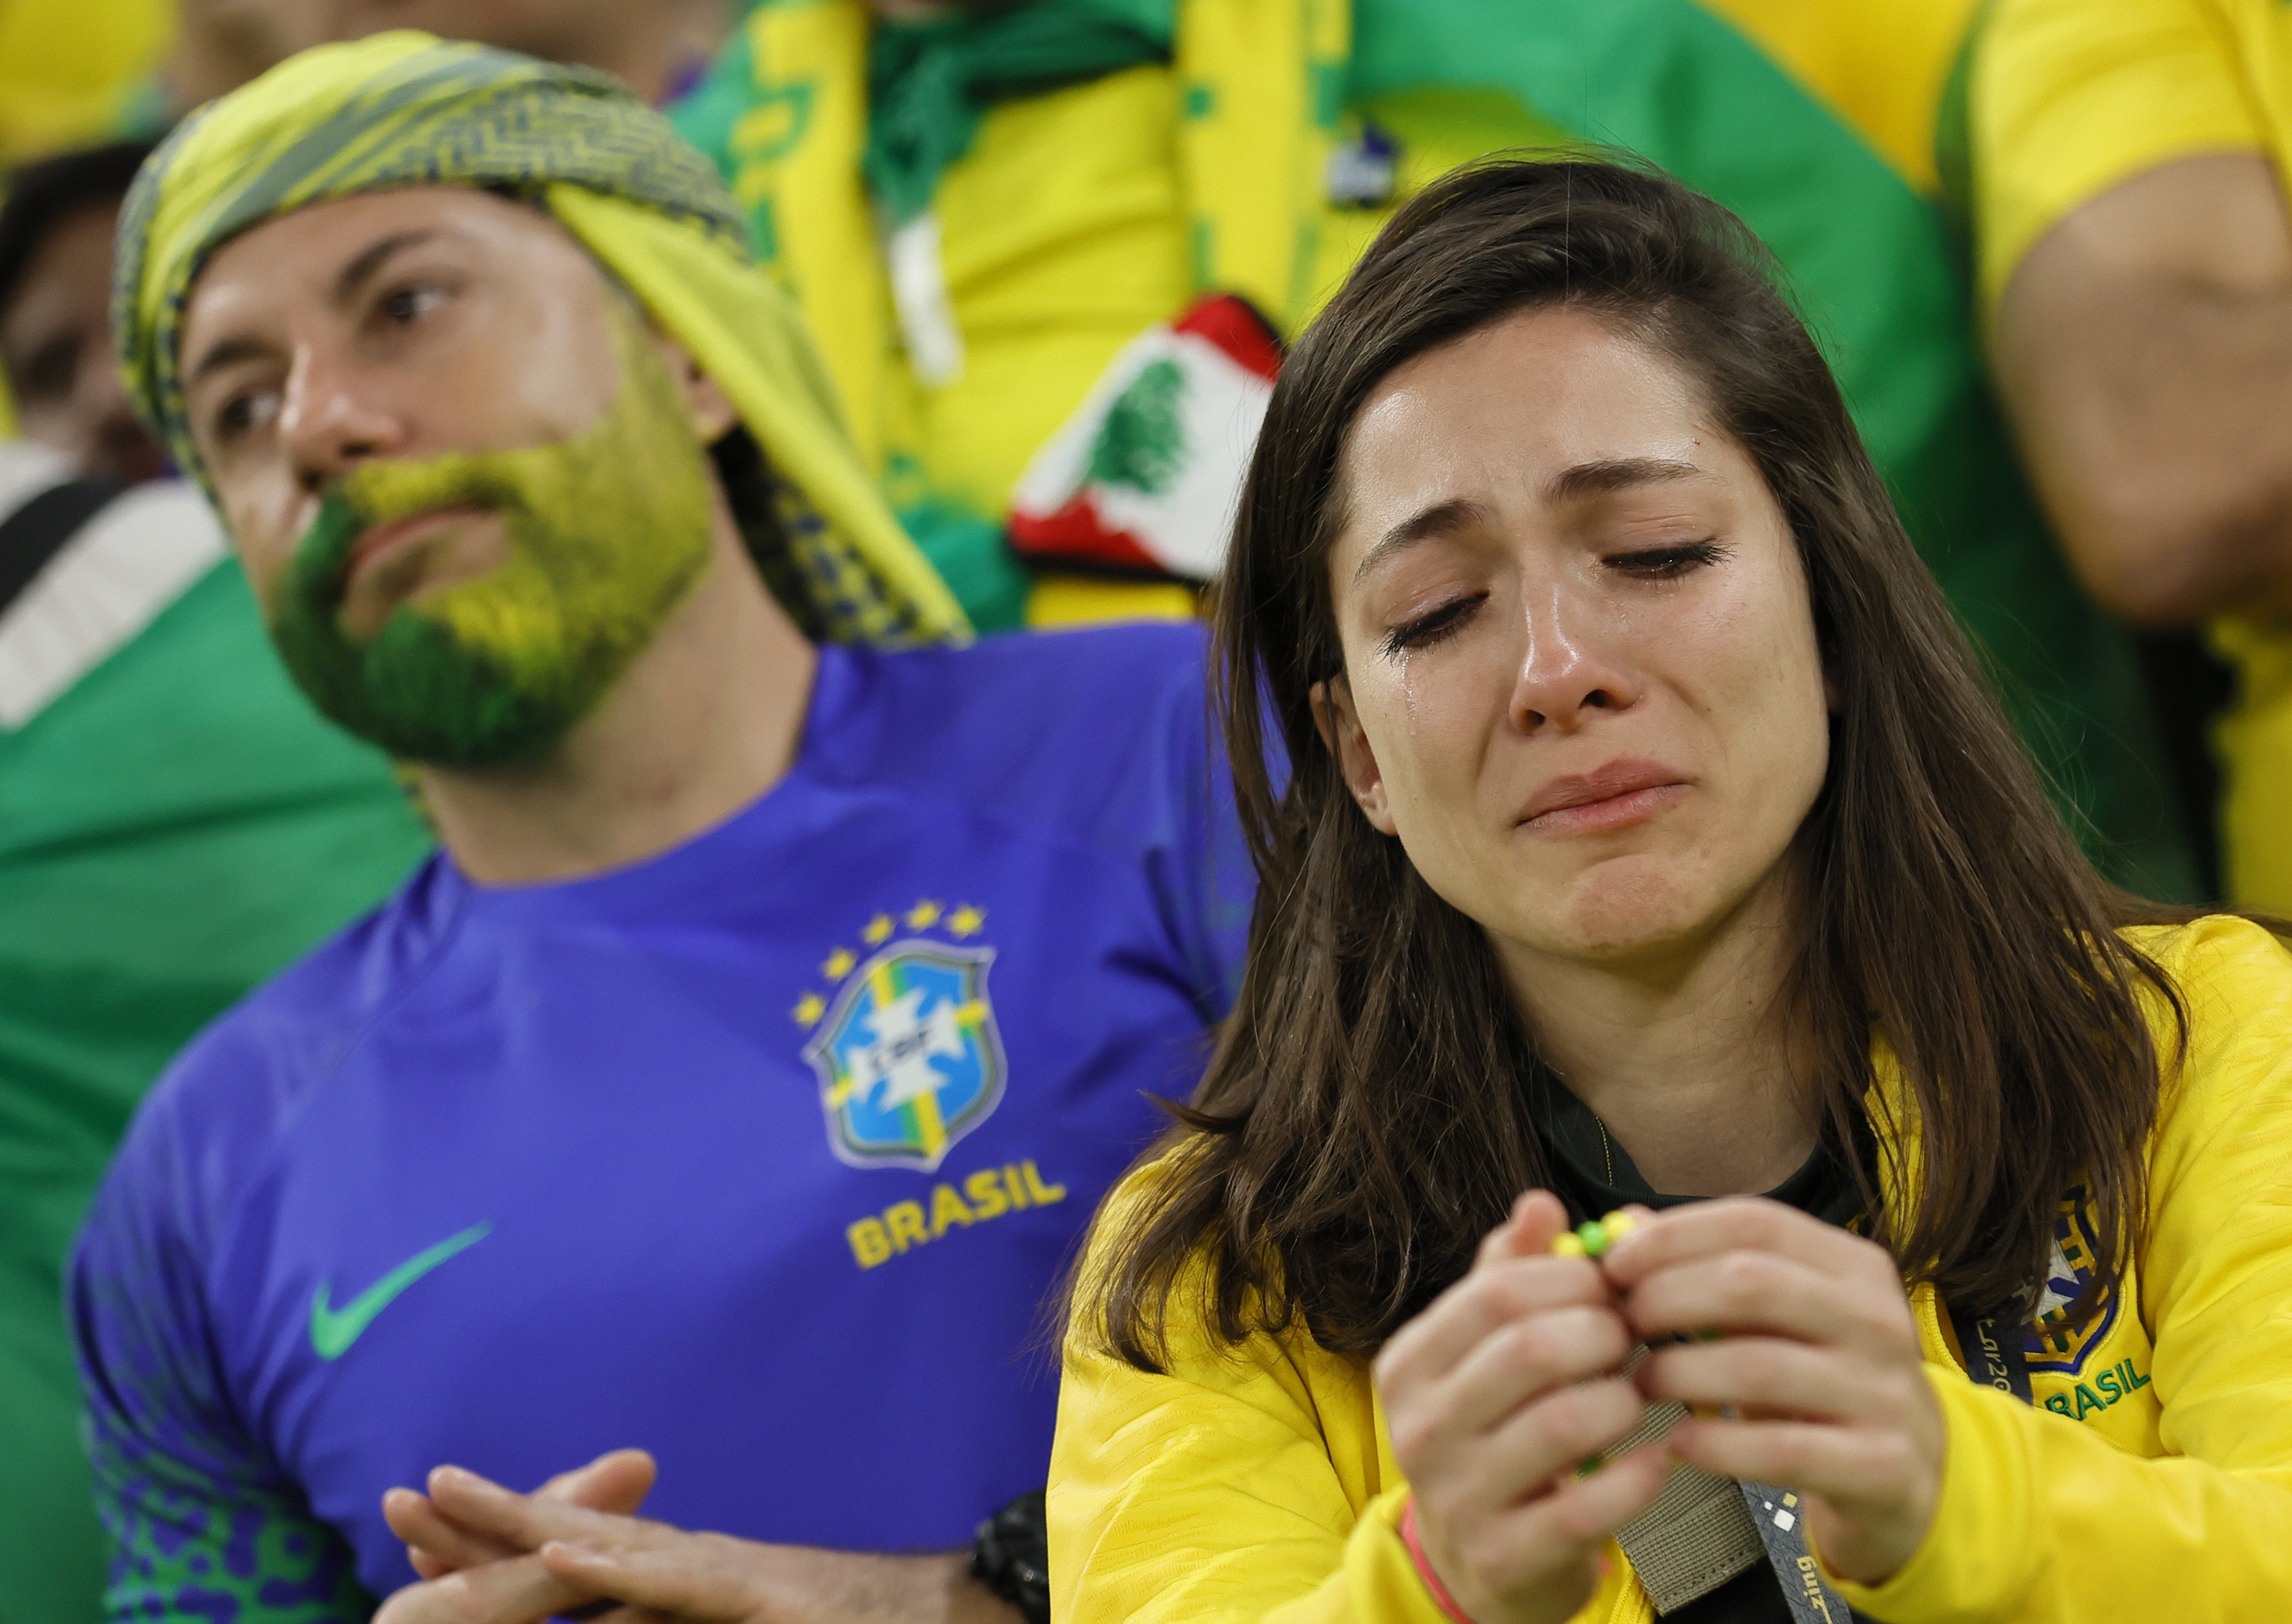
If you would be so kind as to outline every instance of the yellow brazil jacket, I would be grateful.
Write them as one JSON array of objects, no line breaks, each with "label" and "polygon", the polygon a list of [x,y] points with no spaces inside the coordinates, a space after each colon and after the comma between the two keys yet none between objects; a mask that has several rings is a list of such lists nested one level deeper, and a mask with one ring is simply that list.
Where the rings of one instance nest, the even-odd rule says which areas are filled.
[{"label": "yellow brazil jacket", "polygon": [[[1912,1294],[1923,1345],[1949,1430],[1943,1483],[1933,1525],[1916,1556],[1881,1588],[1837,1585],[1855,1610],[1891,1624],[2079,1624],[2088,1620],[2250,1621],[2292,1618],[2292,956],[2256,925],[2219,917],[2188,926],[2130,932],[2184,990],[2192,1030],[2183,1071],[2167,1088],[2150,1150],[2150,1232],[2123,1290],[2094,1323],[2073,1332],[2041,1320],[2030,1362],[2035,1407],[1967,1379],[1930,1289]],[[1138,1621],[1443,1624],[1394,1529],[1407,1492],[1364,1365],[1322,1351],[1301,1333],[1223,1350],[1174,1321],[1169,1374],[1143,1374],[1069,1336],[1048,1498],[1053,1614],[1065,1624]],[[1610,1573],[1576,1624],[1650,1620],[1648,1596],[1612,1547]],[[2077,1200],[2065,1200],[2048,1300],[2091,1264],[2087,1215]],[[1881,1046],[1879,1087],[1895,1075]]]}]

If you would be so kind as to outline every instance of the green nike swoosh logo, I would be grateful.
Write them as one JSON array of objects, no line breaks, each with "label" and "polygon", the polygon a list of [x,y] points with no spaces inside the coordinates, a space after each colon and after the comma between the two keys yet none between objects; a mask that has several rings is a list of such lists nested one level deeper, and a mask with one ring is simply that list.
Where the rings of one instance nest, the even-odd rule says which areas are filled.
[{"label": "green nike swoosh logo", "polygon": [[338,1310],[330,1306],[330,1281],[322,1281],[312,1299],[309,1333],[313,1348],[320,1359],[331,1361],[344,1353],[383,1309],[416,1281],[490,1233],[490,1223],[480,1223],[433,1246],[404,1262]]}]

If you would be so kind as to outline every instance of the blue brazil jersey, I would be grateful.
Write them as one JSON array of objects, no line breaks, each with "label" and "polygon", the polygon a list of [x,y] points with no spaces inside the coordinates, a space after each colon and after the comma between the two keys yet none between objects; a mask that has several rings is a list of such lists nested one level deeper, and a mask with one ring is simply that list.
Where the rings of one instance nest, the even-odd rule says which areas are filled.
[{"label": "blue brazil jersey", "polygon": [[1187,1094],[1238,976],[1249,887],[1223,772],[1207,739],[1200,635],[1192,627],[1137,626],[895,654],[825,649],[799,757],[784,782],[722,826],[638,867],[575,883],[485,891],[434,860],[387,907],[230,1012],[186,1052],[138,1115],[76,1251],[70,1284],[103,1511],[119,1541],[113,1616],[259,1620],[350,1617],[414,1576],[378,1510],[382,1492],[450,1461],[522,1487],[617,1445],[651,1450],[662,1474],[648,1515],[763,1539],[890,1552],[958,1547],[991,1510],[1045,1480],[1056,1390],[1045,1304],[1097,1200],[1164,1120],[1148,1096]]}]

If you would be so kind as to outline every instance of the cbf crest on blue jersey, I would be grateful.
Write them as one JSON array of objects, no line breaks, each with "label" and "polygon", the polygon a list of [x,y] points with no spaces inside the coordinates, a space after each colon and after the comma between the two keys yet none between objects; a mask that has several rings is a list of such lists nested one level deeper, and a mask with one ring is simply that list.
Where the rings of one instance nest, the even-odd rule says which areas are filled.
[{"label": "cbf crest on blue jersey", "polygon": [[853,971],[803,1052],[818,1072],[831,1149],[844,1162],[861,1168],[893,1166],[933,1172],[954,1145],[991,1113],[1004,1095],[1005,1058],[986,985],[994,949],[907,939],[886,947]]}]

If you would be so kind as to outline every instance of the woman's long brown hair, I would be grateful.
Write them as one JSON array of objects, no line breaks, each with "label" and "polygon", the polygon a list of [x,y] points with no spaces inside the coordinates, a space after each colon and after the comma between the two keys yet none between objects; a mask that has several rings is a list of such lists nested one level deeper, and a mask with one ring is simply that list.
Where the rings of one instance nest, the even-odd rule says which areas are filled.
[{"label": "woman's long brown hair", "polygon": [[[2047,1264],[2060,1200],[2081,1183],[2094,1199],[2106,1283],[2137,1245],[2161,1064],[2135,990],[2146,983],[2183,1018],[2167,977],[2115,931],[2150,911],[2107,885],[2066,832],[1944,599],[1909,542],[1819,350],[1778,290],[1763,249],[1732,214],[1661,175],[1616,164],[1509,160],[1463,170],[1419,195],[1392,220],[1283,367],[1246,485],[1218,611],[1217,699],[1259,884],[1240,996],[1207,1076],[1140,1200],[1117,1208],[1084,1313],[1118,1357],[1158,1369],[1169,1313],[1198,1311],[1223,1342],[1302,1323],[1325,1348],[1365,1356],[1468,1268],[1476,1245],[1522,1190],[1551,1182],[1526,1083],[1537,1057],[1481,928],[1430,891],[1393,839],[1376,834],[1353,803],[1312,722],[1311,689],[1343,670],[1326,559],[1341,517],[1340,456],[1350,425],[1373,388],[1406,360],[1525,309],[1567,304],[1590,312],[1678,364],[1759,467],[1797,540],[1836,706],[1828,780],[1794,846],[1804,902],[1781,1016],[1812,1035],[1819,1104],[1839,1143],[1893,1143],[1914,1130],[1922,1176],[1898,1207],[1876,1168],[1856,1165],[1874,1234],[1915,1278],[1980,1311],[2023,1297]],[[1874,1023],[1897,1055],[1916,1117],[1863,1135]],[[1202,1302],[1171,1300],[1190,1262],[1207,1257]]]}]

